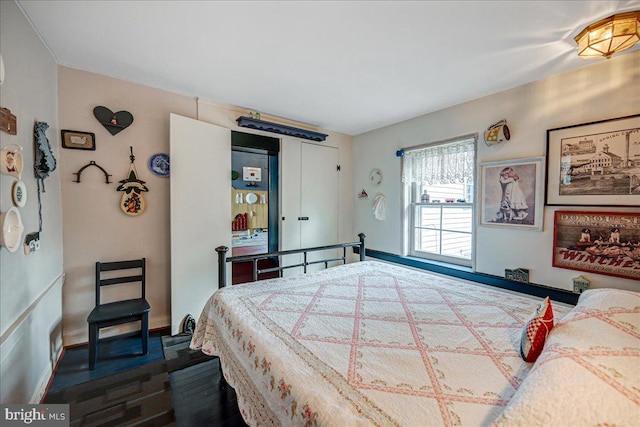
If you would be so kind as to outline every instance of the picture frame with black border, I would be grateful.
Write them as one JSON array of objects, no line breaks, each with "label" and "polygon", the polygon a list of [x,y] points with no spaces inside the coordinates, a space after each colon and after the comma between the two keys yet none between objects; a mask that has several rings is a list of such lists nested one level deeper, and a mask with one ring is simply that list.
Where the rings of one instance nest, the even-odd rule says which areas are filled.
[{"label": "picture frame with black border", "polygon": [[613,207],[636,206],[640,205],[640,114],[557,128],[547,130],[547,167],[545,205],[550,206],[594,206]]},{"label": "picture frame with black border", "polygon": [[93,151],[96,149],[96,145],[95,134],[90,132],[77,131],[73,130],[61,130],[61,144],[63,148],[72,149],[85,150],[89,150]]}]

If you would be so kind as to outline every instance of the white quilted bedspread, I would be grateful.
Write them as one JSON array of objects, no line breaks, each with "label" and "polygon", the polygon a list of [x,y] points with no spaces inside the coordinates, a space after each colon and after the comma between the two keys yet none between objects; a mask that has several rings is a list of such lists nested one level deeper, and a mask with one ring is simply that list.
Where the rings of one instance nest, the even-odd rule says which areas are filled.
[{"label": "white quilted bedspread", "polygon": [[[433,274],[368,261],[333,268],[309,275],[234,286],[217,291],[206,304],[195,332],[191,346],[220,357],[226,380],[237,390],[239,408],[249,425],[355,426],[364,425],[394,426],[491,425],[501,413],[532,367],[518,355],[521,329],[539,304],[540,299],[487,288]],[[553,308],[559,319],[570,310],[557,304]]]},{"label": "white quilted bedspread", "polygon": [[543,352],[515,396],[497,422],[495,426],[546,426],[603,426],[640,426],[640,293],[606,289],[589,290],[582,294],[576,307],[555,326],[548,337]]}]

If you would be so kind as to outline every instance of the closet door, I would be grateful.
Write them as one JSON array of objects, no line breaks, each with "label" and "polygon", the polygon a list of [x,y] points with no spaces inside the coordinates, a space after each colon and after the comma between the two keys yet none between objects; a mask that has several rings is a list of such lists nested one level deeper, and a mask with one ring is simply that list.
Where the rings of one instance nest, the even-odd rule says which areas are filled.
[{"label": "closet door", "polygon": [[[328,245],[337,243],[338,229],[338,173],[337,169],[339,154],[338,148],[302,142],[292,139],[283,139],[281,150],[281,206],[283,219],[281,225],[281,250],[287,250]],[[309,253],[308,261],[334,257],[337,251],[324,251]],[[302,262],[302,254],[283,257],[283,264],[288,265]],[[289,276],[302,273],[302,268],[286,269],[284,276]],[[309,267],[307,271],[320,270],[324,266],[320,264]]]},{"label": "closet door", "polygon": [[300,223],[298,219],[300,216],[300,204],[301,184],[300,180],[301,160],[301,143],[297,140],[286,137],[282,139],[280,154],[280,188],[281,199],[280,203],[281,213],[281,229],[280,250],[291,250],[300,248]]},{"label": "closet door", "polygon": [[[281,140],[280,155],[280,206],[281,212],[280,233],[280,250],[292,250],[300,248],[300,222],[297,217],[300,217],[300,204],[301,184],[300,180],[301,160],[301,142],[293,138],[285,137]],[[301,255],[289,255],[281,257],[283,265],[292,265],[301,263]],[[299,268],[291,268],[283,271],[283,276],[288,277],[300,274],[303,271]]]},{"label": "closet door", "polygon": [[337,169],[339,158],[338,148],[306,143],[301,143],[301,174],[300,178],[301,186],[300,208],[301,214],[300,229],[301,237],[300,241],[301,247],[321,246],[336,244],[338,235],[338,173]]},{"label": "closet door", "polygon": [[[171,275],[171,323],[172,335],[180,332],[181,322],[186,315],[191,314],[197,321],[206,302],[218,287],[218,267],[216,247],[222,245],[231,248],[231,134],[229,129],[172,114],[170,118],[170,148],[171,170],[170,181]],[[227,282],[231,283],[231,268],[227,268]]]}]

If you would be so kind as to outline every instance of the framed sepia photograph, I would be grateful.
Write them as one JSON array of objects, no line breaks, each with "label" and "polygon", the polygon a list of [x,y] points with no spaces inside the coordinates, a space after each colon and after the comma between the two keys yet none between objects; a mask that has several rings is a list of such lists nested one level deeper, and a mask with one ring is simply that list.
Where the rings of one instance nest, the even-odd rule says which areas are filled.
[{"label": "framed sepia photograph", "polygon": [[625,117],[547,130],[547,153],[546,204],[552,206],[640,206],[640,114]]},{"label": "framed sepia photograph", "polygon": [[577,211],[555,211],[554,216],[554,230],[553,267],[562,268],[633,279],[640,280],[640,213]]},{"label": "framed sepia photograph", "polygon": [[480,175],[481,185],[479,221],[481,225],[496,226],[505,226],[527,230],[542,231],[543,223],[543,201],[544,157],[535,157],[522,159],[488,162],[480,164]]},{"label": "framed sepia photograph", "polygon": [[96,150],[95,141],[95,134],[93,133],[79,131],[69,130],[61,130],[62,146],[64,148],[72,149],[91,150]]}]

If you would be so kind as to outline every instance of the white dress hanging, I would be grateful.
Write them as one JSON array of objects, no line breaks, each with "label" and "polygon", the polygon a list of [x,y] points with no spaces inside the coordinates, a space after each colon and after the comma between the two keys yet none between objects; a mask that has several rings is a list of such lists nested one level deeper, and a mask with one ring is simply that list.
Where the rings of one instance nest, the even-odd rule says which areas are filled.
[{"label": "white dress hanging", "polygon": [[379,194],[375,196],[373,204],[373,210],[375,219],[383,222],[386,218],[386,198],[383,194]]}]

